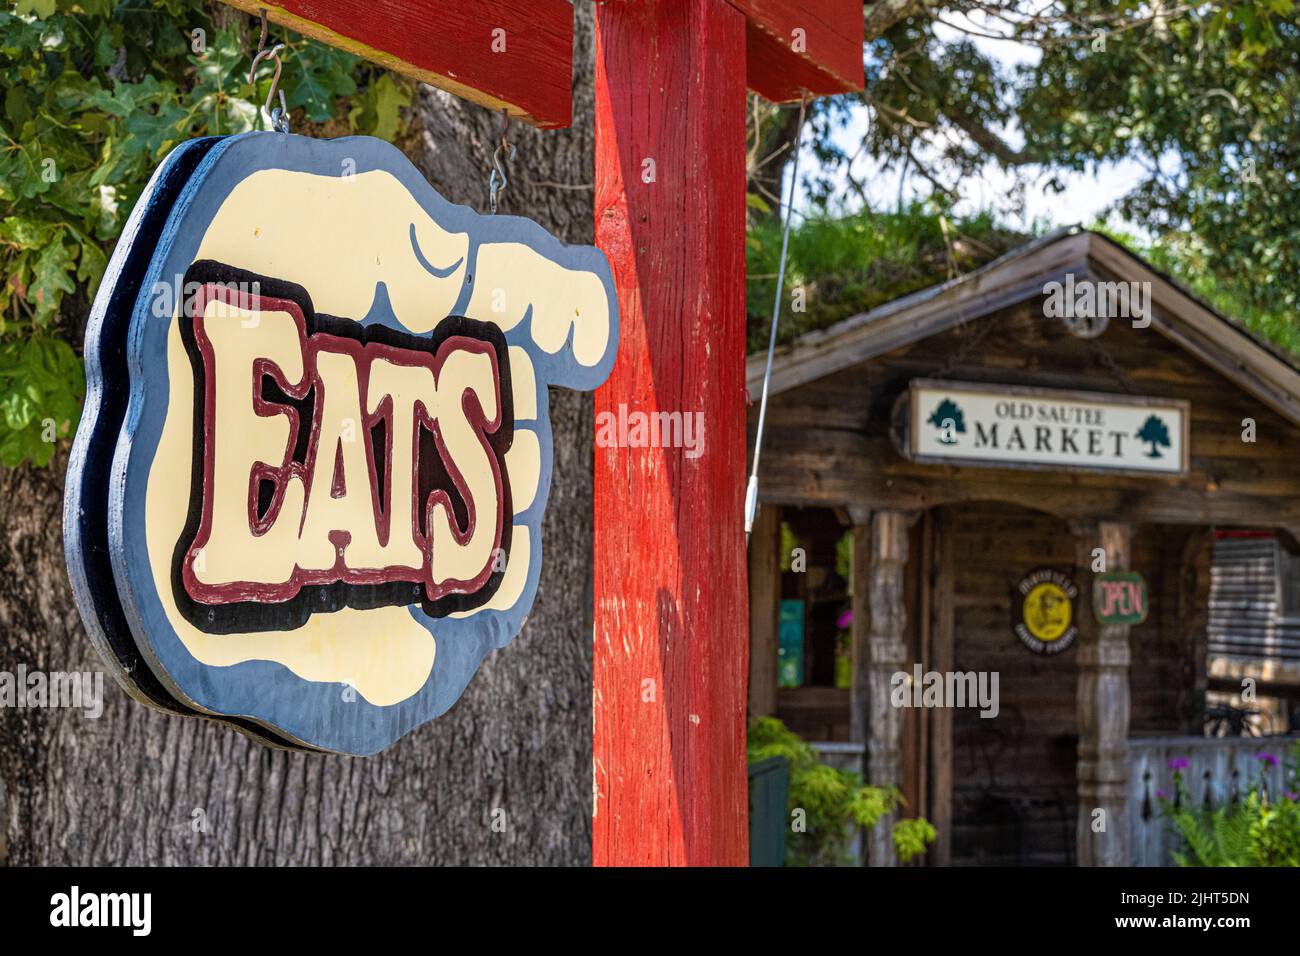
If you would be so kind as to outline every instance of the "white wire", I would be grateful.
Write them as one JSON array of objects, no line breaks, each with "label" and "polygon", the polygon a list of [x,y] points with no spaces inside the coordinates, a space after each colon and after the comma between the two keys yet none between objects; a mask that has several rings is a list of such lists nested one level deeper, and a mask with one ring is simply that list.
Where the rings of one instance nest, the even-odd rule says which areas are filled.
[{"label": "white wire", "polygon": [[752,467],[746,492],[745,509],[745,537],[748,544],[757,512],[758,478],[759,461],[764,431],[770,379],[776,342],[792,213],[807,102],[806,97],[800,104],[800,113],[783,233],[764,377],[762,388]]}]

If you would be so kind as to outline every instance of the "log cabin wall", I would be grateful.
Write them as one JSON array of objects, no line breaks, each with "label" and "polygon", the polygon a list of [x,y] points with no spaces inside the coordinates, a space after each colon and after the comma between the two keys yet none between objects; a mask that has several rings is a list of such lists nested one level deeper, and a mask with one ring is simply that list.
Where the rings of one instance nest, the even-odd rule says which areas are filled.
[{"label": "log cabin wall", "polygon": [[[1149,587],[1150,607],[1148,622],[1131,627],[1132,662],[1129,673],[1131,697],[1130,735],[1199,733],[1204,702],[1205,635],[1208,594],[1209,551],[1200,545],[1210,540],[1209,528],[1162,525],[1136,527],[1133,531],[1131,569],[1142,573]],[[1189,580],[1195,590],[1188,592]]]},{"label": "log cabin wall", "polygon": [[1075,542],[1066,520],[998,503],[979,503],[945,509],[938,521],[942,534],[950,535],[953,560],[953,671],[998,672],[1000,708],[996,718],[981,718],[976,709],[959,709],[952,712],[952,863],[956,865],[1003,864],[1065,864],[1072,852],[1075,811],[1075,765],[1077,734],[1075,707],[1077,669],[1074,647],[1052,657],[1031,653],[1011,631],[1011,591],[1026,572],[1043,565],[1074,573]]},{"label": "log cabin wall", "polygon": [[[1004,500],[1066,516],[1104,516],[1133,523],[1214,524],[1300,528],[1300,482],[1286,449],[1300,447],[1300,429],[1152,329],[1134,329],[1118,319],[1096,340],[1075,339],[1057,319],[1045,319],[1036,301],[1002,310],[774,396],[769,407],[761,489],[763,500],[792,504],[918,509],[967,500]],[[902,459],[889,435],[894,403],[912,378],[938,378],[1184,399],[1190,401],[1190,469],[1184,477],[1163,477],[925,465]],[[1255,442],[1242,441],[1245,420],[1255,422]]]},{"label": "log cabin wall", "polygon": [[[1015,636],[1011,628],[1012,589],[1026,573],[1042,565],[1062,569],[1078,580],[1086,570],[1076,568],[1076,537],[1069,521],[1008,504],[981,502],[941,509],[934,516],[935,534],[951,536],[953,588],[953,670],[999,673],[1000,711],[996,718],[981,718],[973,708],[952,711],[952,865],[1068,865],[1075,856],[1078,645],[1056,655],[1033,654]],[[1198,633],[1181,630],[1188,621],[1179,565],[1184,545],[1194,529],[1145,526],[1134,531],[1132,566],[1148,579],[1152,607],[1148,622],[1132,629],[1133,664],[1130,675],[1133,732],[1191,733],[1194,717],[1182,713],[1195,681],[1197,646],[1203,647],[1203,615]],[[905,724],[905,750],[919,746],[906,732],[915,728],[916,720]]]}]

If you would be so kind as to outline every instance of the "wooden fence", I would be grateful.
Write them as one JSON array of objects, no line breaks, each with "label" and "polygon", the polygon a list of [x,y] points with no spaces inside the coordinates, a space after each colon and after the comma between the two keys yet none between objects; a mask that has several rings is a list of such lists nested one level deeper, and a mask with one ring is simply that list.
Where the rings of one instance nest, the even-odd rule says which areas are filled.
[{"label": "wooden fence", "polygon": [[[1173,761],[1188,761],[1181,771],[1186,797],[1199,806],[1219,806],[1235,796],[1242,797],[1263,778],[1271,799],[1277,799],[1283,791],[1285,758],[1288,749],[1300,739],[1295,736],[1261,737],[1168,737],[1131,738],[1128,743],[1129,786],[1128,817],[1132,850],[1132,866],[1172,865],[1171,851],[1178,845],[1167,820],[1159,816],[1159,794],[1174,800],[1175,791]],[[1271,767],[1258,755],[1267,753],[1277,757],[1277,765]]]}]

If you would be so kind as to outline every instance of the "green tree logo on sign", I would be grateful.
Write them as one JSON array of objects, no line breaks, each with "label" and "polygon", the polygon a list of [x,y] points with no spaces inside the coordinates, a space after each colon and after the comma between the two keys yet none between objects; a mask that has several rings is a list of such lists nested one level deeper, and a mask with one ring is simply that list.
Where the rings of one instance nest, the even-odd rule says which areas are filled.
[{"label": "green tree logo on sign", "polygon": [[1150,445],[1149,458],[1162,458],[1160,447],[1170,447],[1171,443],[1168,428],[1161,418],[1152,413],[1145,421],[1136,436],[1139,440]]},{"label": "green tree logo on sign", "polygon": [[946,444],[956,444],[958,433],[964,434],[966,430],[963,413],[952,399],[945,398],[935,409],[926,422],[941,430],[939,442]]}]

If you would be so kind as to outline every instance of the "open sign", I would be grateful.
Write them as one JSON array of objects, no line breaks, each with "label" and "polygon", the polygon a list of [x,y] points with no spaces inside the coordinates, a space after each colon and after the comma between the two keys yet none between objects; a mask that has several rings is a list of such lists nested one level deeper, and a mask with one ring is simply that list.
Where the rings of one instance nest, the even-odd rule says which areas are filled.
[{"label": "open sign", "polygon": [[1095,618],[1101,625],[1140,624],[1146,620],[1148,613],[1148,593],[1144,579],[1136,572],[1107,572],[1096,576],[1093,586],[1093,605]]}]

